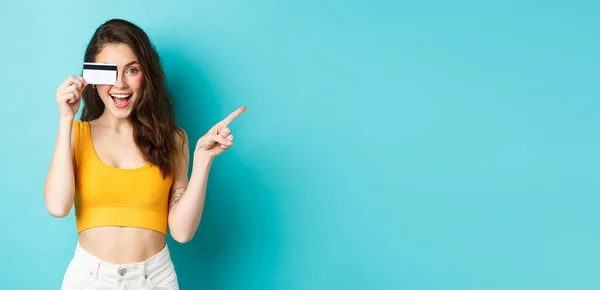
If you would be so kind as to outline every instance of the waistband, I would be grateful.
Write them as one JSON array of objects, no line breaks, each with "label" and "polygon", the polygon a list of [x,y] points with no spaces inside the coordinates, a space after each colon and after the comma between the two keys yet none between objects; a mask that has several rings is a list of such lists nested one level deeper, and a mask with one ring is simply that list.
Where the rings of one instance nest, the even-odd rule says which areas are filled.
[{"label": "waistband", "polygon": [[85,271],[89,275],[97,277],[103,277],[117,279],[124,279],[147,278],[149,274],[161,269],[171,262],[170,251],[166,245],[162,250],[146,260],[141,262],[126,264],[115,264],[104,261],[96,257],[81,247],[79,243],[77,244],[74,257],[72,260],[73,266]]}]

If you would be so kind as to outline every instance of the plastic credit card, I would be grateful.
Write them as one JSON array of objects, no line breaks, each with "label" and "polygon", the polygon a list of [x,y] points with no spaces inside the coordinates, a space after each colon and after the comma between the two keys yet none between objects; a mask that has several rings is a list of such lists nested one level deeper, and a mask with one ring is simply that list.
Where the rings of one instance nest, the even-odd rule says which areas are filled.
[{"label": "plastic credit card", "polygon": [[112,85],[116,84],[117,70],[117,64],[93,63],[89,63],[85,62],[83,66],[83,77],[88,84]]}]

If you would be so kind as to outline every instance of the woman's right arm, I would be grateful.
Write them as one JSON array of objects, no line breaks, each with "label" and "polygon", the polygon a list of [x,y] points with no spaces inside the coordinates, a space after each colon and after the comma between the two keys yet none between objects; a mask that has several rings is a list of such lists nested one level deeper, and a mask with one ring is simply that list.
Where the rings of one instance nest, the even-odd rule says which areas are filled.
[{"label": "woman's right arm", "polygon": [[74,133],[73,129],[74,117],[79,108],[81,101],[81,94],[83,90],[87,85],[81,77],[73,76],[66,79],[65,81],[57,90],[56,96],[60,114],[58,130],[56,137],[54,150],[49,169],[46,178],[44,188],[44,198],[47,210],[53,217],[65,217],[69,214],[73,204],[75,189],[74,154]]}]

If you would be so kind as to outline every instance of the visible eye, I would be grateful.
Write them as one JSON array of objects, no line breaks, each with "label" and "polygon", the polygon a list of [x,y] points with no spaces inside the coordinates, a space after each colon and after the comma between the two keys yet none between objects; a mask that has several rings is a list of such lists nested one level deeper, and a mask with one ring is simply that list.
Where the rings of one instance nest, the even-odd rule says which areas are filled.
[{"label": "visible eye", "polygon": [[138,69],[136,68],[129,68],[128,71],[128,73],[134,74],[138,72]]}]

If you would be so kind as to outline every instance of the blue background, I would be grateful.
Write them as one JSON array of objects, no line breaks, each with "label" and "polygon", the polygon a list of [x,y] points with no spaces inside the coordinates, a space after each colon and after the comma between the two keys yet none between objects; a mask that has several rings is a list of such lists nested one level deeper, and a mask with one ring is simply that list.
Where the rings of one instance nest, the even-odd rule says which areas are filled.
[{"label": "blue background", "polygon": [[183,289],[468,289],[600,289],[599,128],[600,6],[592,1],[317,1],[230,1],[3,1],[0,5],[2,112],[0,119],[2,201],[0,205],[0,283],[3,289],[57,289],[77,241],[73,216],[55,220],[43,208],[43,183],[52,154],[58,122],[55,90],[69,74],[79,74],[86,44],[97,26],[113,17],[128,19],[144,28],[160,52],[175,101],[179,124],[188,132],[192,145],[209,127],[243,104],[249,109],[231,125],[237,144],[216,160],[211,173],[205,212],[195,240],[184,245],[168,239]]}]

